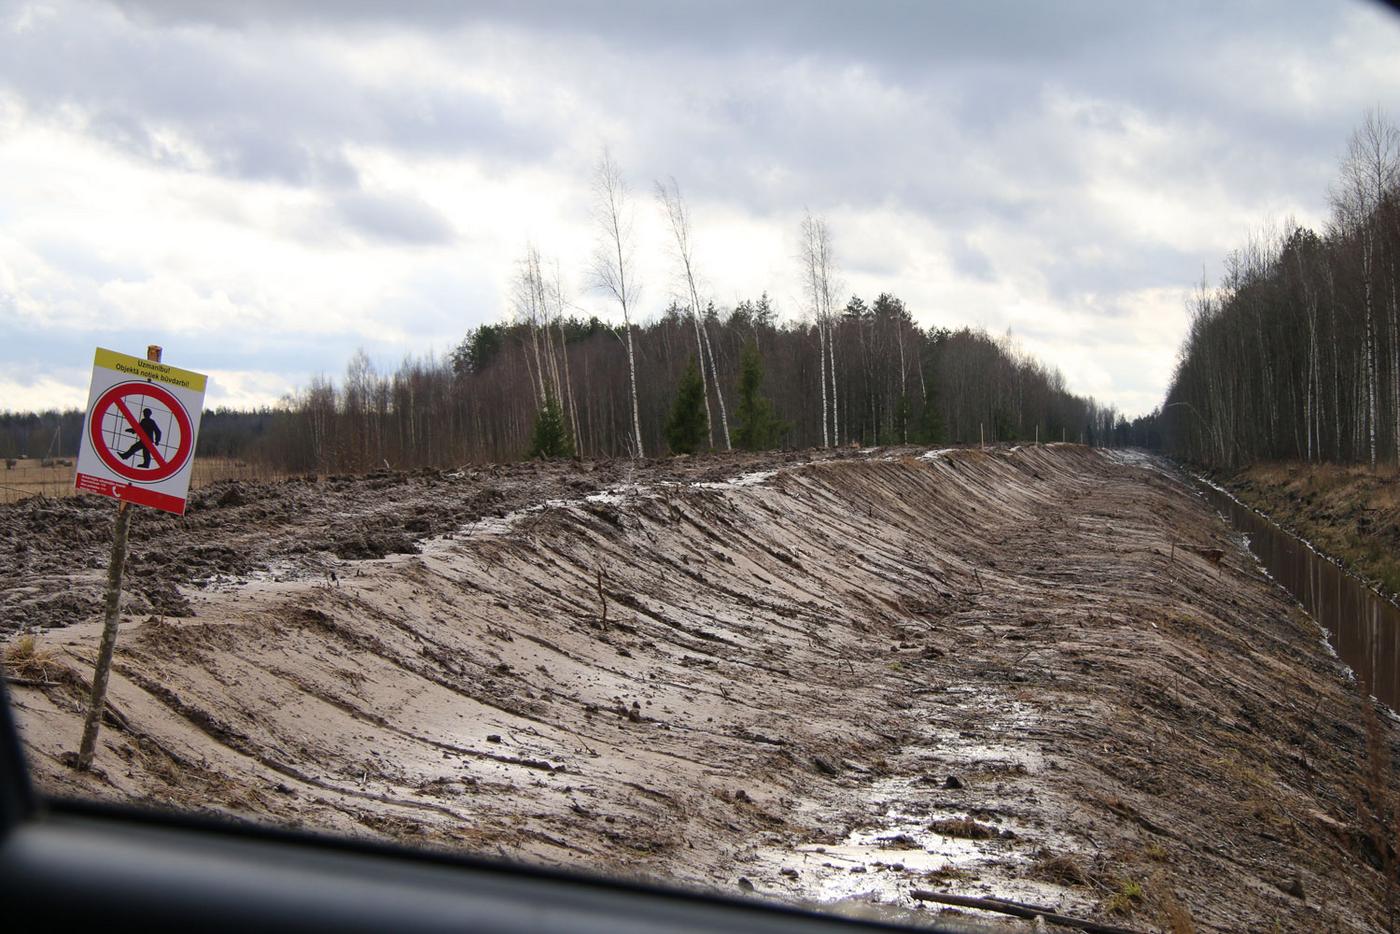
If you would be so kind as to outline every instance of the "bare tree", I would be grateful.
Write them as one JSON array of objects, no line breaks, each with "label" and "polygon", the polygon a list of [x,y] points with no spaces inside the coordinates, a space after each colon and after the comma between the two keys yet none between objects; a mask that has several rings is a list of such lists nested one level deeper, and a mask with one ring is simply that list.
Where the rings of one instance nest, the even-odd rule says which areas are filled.
[{"label": "bare tree", "polygon": [[[537,406],[543,407],[547,395],[546,380],[549,375],[551,355],[547,354],[547,330],[545,351],[541,350],[540,331],[548,327],[548,316],[545,287],[538,250],[533,244],[529,244],[516,276],[513,299],[516,319],[527,326],[532,355],[527,355],[526,362],[535,392]],[[551,379],[557,397],[557,380]]]},{"label": "bare tree", "polygon": [[[821,383],[822,433],[823,445],[840,444],[835,358],[834,309],[838,285],[829,229],[824,219],[814,217],[809,210],[805,215],[801,227],[800,257],[810,309],[816,321],[820,350],[819,376]],[[828,413],[831,433],[828,437]],[[830,381],[830,391],[828,396],[828,377]]]},{"label": "bare tree", "polygon": [[576,449],[582,452],[578,415],[572,380],[570,374],[568,345],[564,327],[565,309],[571,306],[564,289],[561,270],[556,259],[548,295],[553,322],[557,330],[559,342],[559,352],[562,363],[564,384],[567,395],[566,403],[568,407],[572,432]]},{"label": "bare tree", "polygon": [[594,258],[593,270],[596,285],[608,291],[620,306],[625,330],[633,429],[632,449],[634,458],[644,457],[631,318],[637,287],[632,273],[633,219],[627,186],[619,168],[605,148],[597,167],[594,186],[596,221],[599,228],[599,239]]},{"label": "bare tree", "polygon": [[[1368,433],[1370,463],[1374,467],[1377,461],[1378,393],[1377,339],[1375,313],[1375,290],[1381,202],[1400,187],[1400,131],[1382,115],[1377,107],[1365,112],[1362,123],[1352,134],[1341,168],[1341,178],[1332,191],[1332,199],[1339,227],[1354,234],[1358,238],[1363,299],[1365,344],[1366,429]],[[1393,360],[1400,360],[1400,352],[1392,303],[1391,339]],[[1394,437],[1398,457],[1400,453],[1400,405],[1396,405]],[[1396,377],[1392,393],[1400,399],[1400,377]],[[1392,377],[1397,365],[1391,364]]]},{"label": "bare tree", "polygon": [[[696,282],[688,211],[676,181],[673,176],[668,184],[657,181],[655,194],[662,206],[673,234],[676,257],[686,289],[696,333],[697,354],[701,356],[701,375],[705,396],[706,419],[710,434],[710,448],[714,447],[713,426],[709,398],[709,386],[712,381],[719,408],[726,450],[732,450],[727,411],[707,327],[701,317],[701,305]],[[708,358],[708,377],[704,362]]]}]

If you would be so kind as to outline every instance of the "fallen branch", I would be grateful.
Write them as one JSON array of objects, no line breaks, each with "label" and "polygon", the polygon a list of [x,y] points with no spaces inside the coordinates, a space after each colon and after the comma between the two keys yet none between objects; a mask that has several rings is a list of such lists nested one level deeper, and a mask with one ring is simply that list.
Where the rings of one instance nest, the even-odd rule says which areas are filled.
[{"label": "fallen branch", "polygon": [[11,676],[6,675],[5,680],[7,683],[15,686],[30,687],[59,687],[64,686],[62,682],[44,680]]},{"label": "fallen branch", "polygon": [[912,889],[909,896],[920,901],[929,901],[956,906],[997,912],[1029,920],[1039,917],[1052,924],[1073,928],[1094,934],[1140,934],[1134,930],[1087,920],[1061,915],[1049,909],[993,898],[985,898],[947,894],[918,889]]}]

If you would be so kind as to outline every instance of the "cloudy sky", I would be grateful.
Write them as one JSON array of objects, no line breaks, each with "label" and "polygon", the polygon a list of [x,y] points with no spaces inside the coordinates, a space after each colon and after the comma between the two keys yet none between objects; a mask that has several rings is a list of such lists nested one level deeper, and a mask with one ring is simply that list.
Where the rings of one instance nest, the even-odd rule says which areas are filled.
[{"label": "cloudy sky", "polygon": [[830,221],[846,292],[899,294],[923,324],[984,326],[1062,369],[1071,388],[1136,414],[1153,408],[1165,388],[1185,321],[1184,294],[1268,218],[1325,225],[1328,187],[1351,129],[1370,105],[1400,116],[1400,19],[1368,2],[864,2],[343,2],[0,2],[0,411],[83,405],[95,345],[141,354],[148,342],[164,344],[168,363],[211,373],[210,405],[270,404],[317,373],[338,375],[359,346],[386,371],[405,356],[447,352],[470,326],[507,316],[510,279],[528,241],[558,262],[580,308],[609,313],[586,274],[592,246],[590,175],[605,145],[635,186],[644,310],[656,314],[676,291],[652,188],[656,179],[674,176],[690,204],[705,293],[721,307],[768,290],[786,318],[804,314],[795,258],[799,218],[807,207]]}]

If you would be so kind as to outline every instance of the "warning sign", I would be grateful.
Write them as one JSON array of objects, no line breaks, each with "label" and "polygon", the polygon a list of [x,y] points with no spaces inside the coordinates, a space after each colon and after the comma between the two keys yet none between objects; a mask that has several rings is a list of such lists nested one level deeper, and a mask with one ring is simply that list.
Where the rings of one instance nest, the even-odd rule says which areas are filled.
[{"label": "warning sign", "polygon": [[184,513],[207,376],[103,349],[96,351],[89,401],[77,465],[75,488],[179,514]]}]

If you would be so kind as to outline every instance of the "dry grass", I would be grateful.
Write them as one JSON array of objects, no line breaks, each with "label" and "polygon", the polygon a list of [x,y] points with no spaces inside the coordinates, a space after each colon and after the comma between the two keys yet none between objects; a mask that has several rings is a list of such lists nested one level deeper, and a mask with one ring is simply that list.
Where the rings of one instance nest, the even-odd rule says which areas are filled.
[{"label": "dry grass", "polygon": [[7,674],[11,677],[44,681],[49,680],[50,670],[56,667],[53,651],[38,646],[38,640],[35,634],[30,633],[19,636],[4,647],[4,666]]},{"label": "dry grass", "polygon": [[1033,878],[1063,886],[1087,886],[1091,884],[1092,879],[1090,874],[1079,861],[1067,854],[1041,857],[1032,868]]},{"label": "dry grass", "polygon": [[998,831],[989,825],[980,823],[969,817],[941,819],[932,822],[929,829],[934,832],[944,836],[967,839],[989,839],[999,836]]},{"label": "dry grass", "polygon": [[1385,887],[1383,902],[1385,913],[1385,930],[1394,934],[1397,928],[1397,914],[1400,910],[1400,887],[1395,858],[1400,844],[1400,796],[1396,793],[1393,760],[1383,726],[1364,682],[1358,682],[1362,726],[1366,737],[1366,757],[1363,788],[1356,790],[1359,831],[1365,839],[1366,847],[1381,871]]},{"label": "dry grass", "polygon": [[1157,893],[1160,904],[1160,916],[1170,934],[1196,934],[1197,929],[1189,909],[1165,885],[1154,885],[1154,889]]},{"label": "dry grass", "polygon": [[1106,913],[1113,915],[1128,915],[1132,913],[1143,898],[1144,892],[1141,884],[1131,879],[1122,879],[1113,893],[1104,901],[1103,906]]},{"label": "dry grass", "polygon": [[1325,552],[1343,560],[1354,569],[1392,593],[1400,593],[1400,468],[1393,464],[1371,467],[1356,465],[1307,465],[1296,463],[1258,464],[1240,471],[1227,483],[1241,499],[1301,534]]},{"label": "dry grass", "polygon": [[[12,503],[33,496],[63,497],[75,495],[75,468],[72,460],[67,459],[45,466],[39,459],[17,459],[12,467],[0,469],[0,503]],[[269,481],[283,478],[288,475],[263,466],[228,458],[196,458],[191,486],[195,490],[223,480]]]}]

